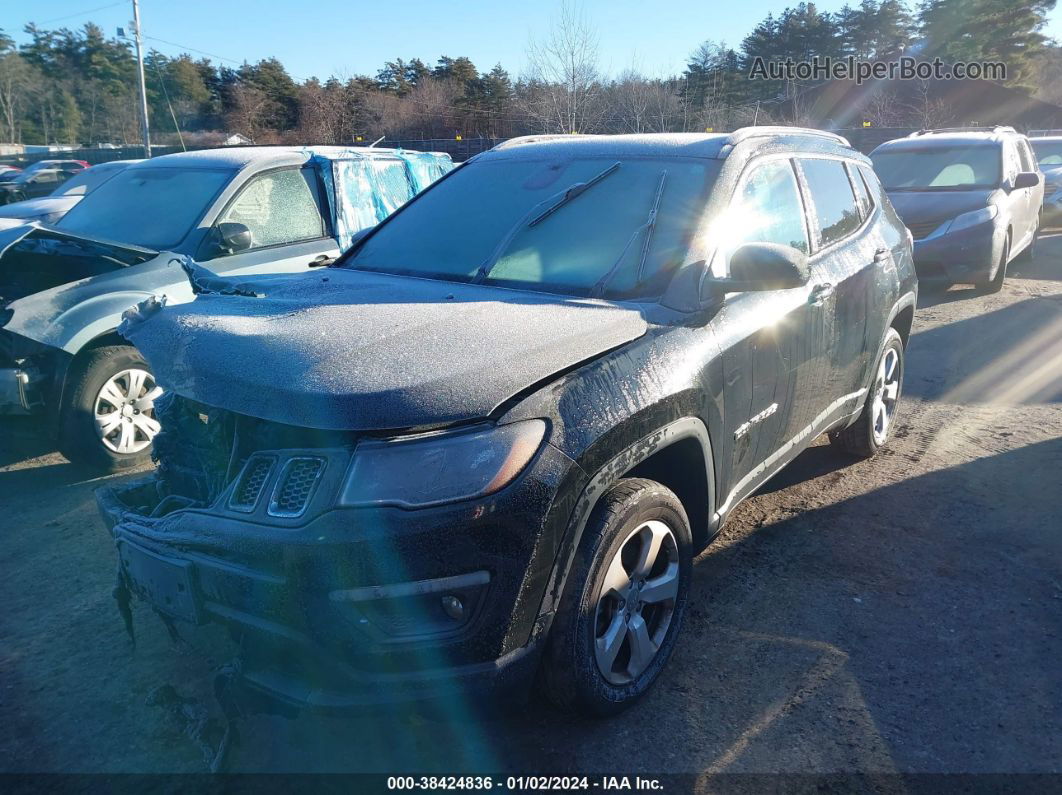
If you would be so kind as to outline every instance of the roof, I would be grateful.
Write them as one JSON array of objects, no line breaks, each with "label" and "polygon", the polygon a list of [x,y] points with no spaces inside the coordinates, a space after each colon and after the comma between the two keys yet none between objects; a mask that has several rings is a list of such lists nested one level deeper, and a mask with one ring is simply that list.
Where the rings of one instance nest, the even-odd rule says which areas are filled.
[{"label": "roof", "polygon": [[818,149],[824,144],[840,147],[849,148],[848,142],[836,134],[804,128],[763,126],[742,128],[732,133],[656,133],[613,135],[534,135],[511,139],[476,157],[475,159],[508,160],[538,157],[545,153],[558,157],[587,156],[634,156],[687,157],[717,159],[725,158],[731,147],[750,140],[783,141],[798,149]]},{"label": "roof", "polygon": [[998,146],[1006,137],[1013,137],[1016,133],[995,133],[987,131],[985,132],[966,132],[918,134],[885,142],[877,147],[873,152],[877,152],[889,149],[924,149],[960,146]]},{"label": "roof", "polygon": [[374,157],[392,154],[399,150],[384,148],[333,146],[231,146],[220,148],[199,150],[162,155],[132,166],[129,168],[160,167],[191,168],[205,168],[239,170],[253,164],[264,168],[305,163],[313,155],[337,158],[354,156]]}]

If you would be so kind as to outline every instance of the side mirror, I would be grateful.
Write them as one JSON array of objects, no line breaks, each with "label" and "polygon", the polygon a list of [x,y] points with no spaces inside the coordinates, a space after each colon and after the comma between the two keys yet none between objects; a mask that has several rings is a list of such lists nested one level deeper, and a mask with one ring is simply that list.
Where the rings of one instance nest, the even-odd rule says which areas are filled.
[{"label": "side mirror", "polygon": [[251,232],[246,225],[236,222],[221,222],[215,228],[215,241],[220,254],[234,254],[251,248],[253,241]]},{"label": "side mirror", "polygon": [[807,283],[810,277],[810,271],[806,254],[790,246],[768,243],[749,243],[741,246],[731,254],[729,262],[730,276],[725,279],[711,279],[706,282],[707,287],[717,292],[769,291],[799,287]]},{"label": "side mirror", "polygon": [[1012,188],[1014,190],[1034,187],[1040,184],[1040,177],[1038,173],[1034,172],[1019,172],[1014,180]]}]

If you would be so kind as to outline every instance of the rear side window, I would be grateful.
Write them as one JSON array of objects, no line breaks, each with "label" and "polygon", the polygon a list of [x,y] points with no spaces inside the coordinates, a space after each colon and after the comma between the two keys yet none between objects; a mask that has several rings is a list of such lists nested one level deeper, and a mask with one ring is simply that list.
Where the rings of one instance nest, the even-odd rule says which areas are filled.
[{"label": "rear side window", "polygon": [[1025,140],[1020,140],[1016,143],[1021,169],[1023,172],[1036,171],[1035,159],[1033,157],[1028,144]]},{"label": "rear side window", "polygon": [[872,212],[874,203],[863,177],[858,169],[854,165],[847,164],[846,166],[856,197],[861,220],[868,218]]},{"label": "rear side window", "polygon": [[825,247],[844,238],[856,230],[861,224],[860,213],[856,204],[856,199],[844,165],[841,161],[821,159],[800,159],[800,163],[817,219],[813,232],[817,232],[819,247]]},{"label": "rear side window", "polygon": [[744,243],[764,242],[791,246],[805,253],[809,251],[803,206],[792,165],[789,160],[775,160],[756,167],[748,175],[738,196],[736,212],[727,215],[732,219],[727,235],[731,251]]}]

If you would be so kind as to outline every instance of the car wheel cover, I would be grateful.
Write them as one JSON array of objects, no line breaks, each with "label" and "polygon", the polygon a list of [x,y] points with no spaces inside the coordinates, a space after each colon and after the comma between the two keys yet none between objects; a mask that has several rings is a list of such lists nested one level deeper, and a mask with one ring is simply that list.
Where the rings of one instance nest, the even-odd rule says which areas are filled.
[{"label": "car wheel cover", "polygon": [[681,575],[677,540],[673,530],[664,521],[652,520],[641,524],[628,535],[609,562],[604,579],[596,599],[594,652],[599,671],[613,685],[629,684],[645,671],[656,657],[672,623]]},{"label": "car wheel cover", "polygon": [[882,357],[875,381],[872,406],[872,431],[875,443],[880,446],[887,440],[895,414],[900,391],[901,367],[899,351],[894,347],[888,347]]},{"label": "car wheel cover", "polygon": [[94,420],[98,438],[107,450],[120,455],[133,455],[148,448],[161,427],[155,418],[154,401],[163,393],[150,372],[140,368],[131,368],[118,372],[106,381],[98,393],[94,402]]}]

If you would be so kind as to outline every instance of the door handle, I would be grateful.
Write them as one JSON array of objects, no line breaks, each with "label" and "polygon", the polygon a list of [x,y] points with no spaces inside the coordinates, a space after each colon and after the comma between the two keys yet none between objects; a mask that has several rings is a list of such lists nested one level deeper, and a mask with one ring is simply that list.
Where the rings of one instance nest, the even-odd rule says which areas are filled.
[{"label": "door handle", "polygon": [[325,254],[321,254],[313,260],[308,263],[308,267],[322,267],[331,265],[336,259]]},{"label": "door handle", "polygon": [[808,298],[808,304],[816,306],[821,305],[826,299],[833,294],[835,288],[832,283],[822,283],[815,286],[811,291]]}]

